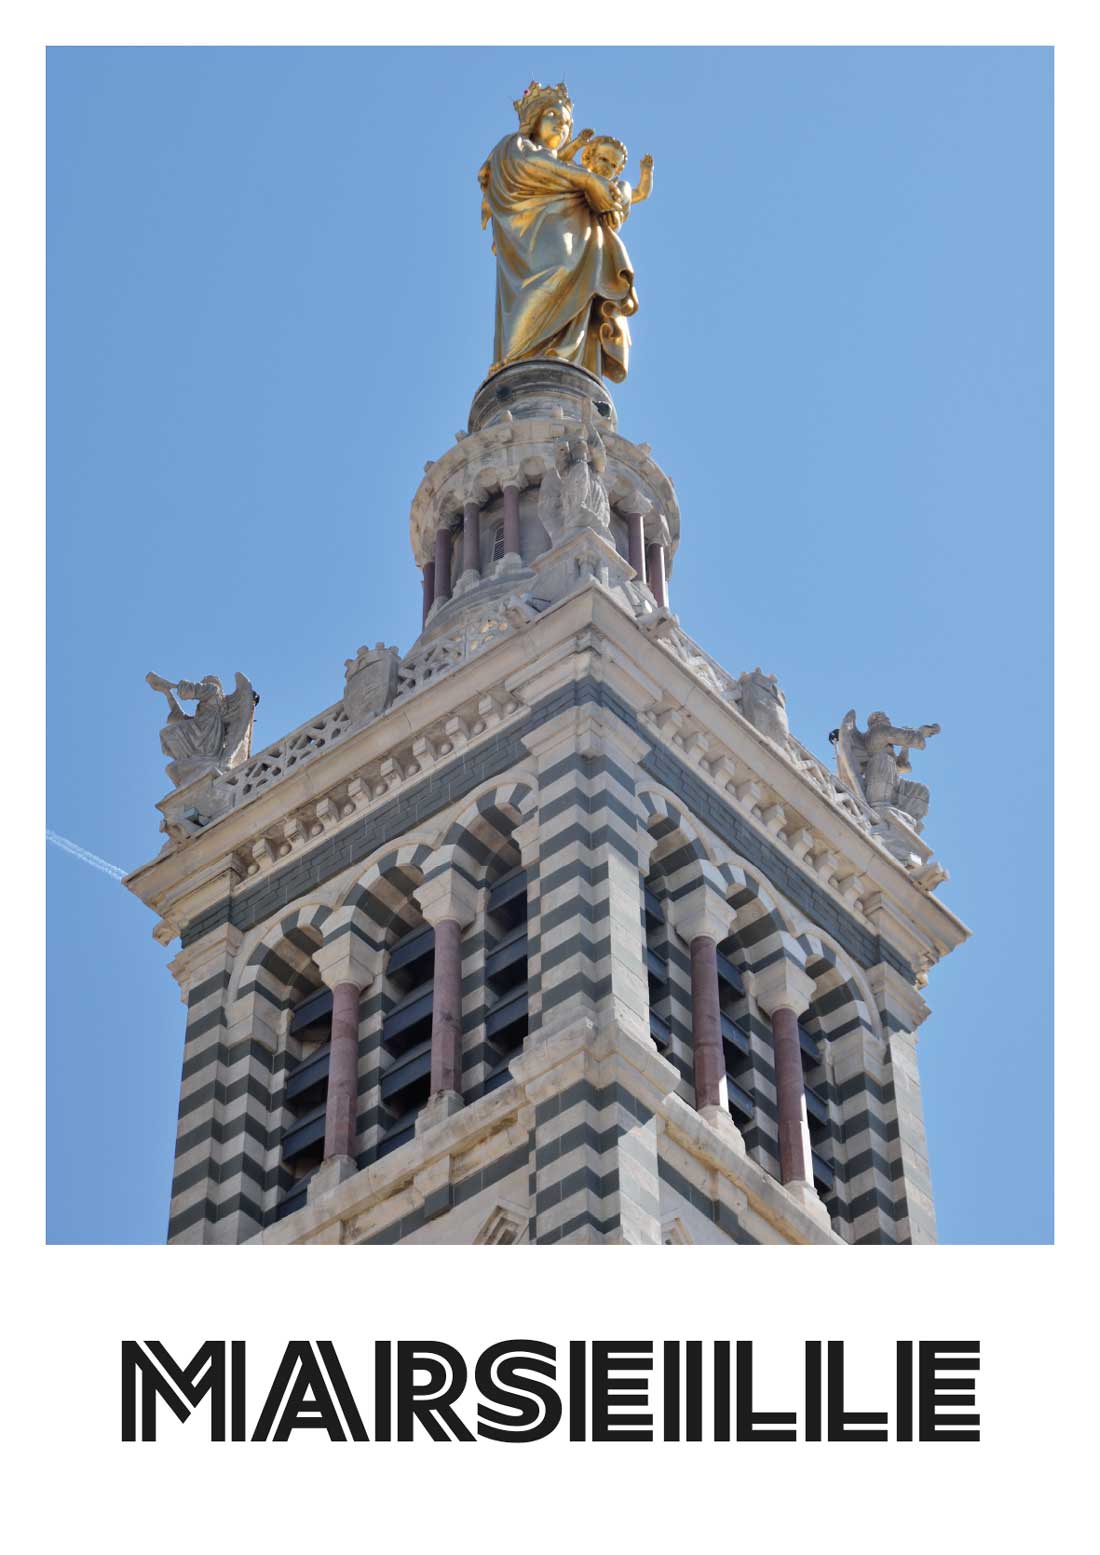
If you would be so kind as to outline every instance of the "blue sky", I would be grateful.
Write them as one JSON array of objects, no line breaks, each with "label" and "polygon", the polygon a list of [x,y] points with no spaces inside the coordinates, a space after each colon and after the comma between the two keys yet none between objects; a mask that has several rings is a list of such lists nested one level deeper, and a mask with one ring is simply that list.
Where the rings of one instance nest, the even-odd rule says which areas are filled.
[{"label": "blue sky", "polygon": [[[626,229],[640,296],[629,380],[614,390],[622,433],[648,443],[677,486],[684,531],[670,592],[684,626],[734,674],[759,663],[784,685],[793,729],[818,754],[848,707],[944,726],[913,770],[933,791],[925,837],[953,875],[938,895],[972,927],[973,938],[930,975],[919,1053],[941,1241],[1029,1243],[1052,1239],[1052,52],[1038,49],[119,49],[51,49],[48,58],[48,825],[127,870],[158,851],[156,801],[167,789],[157,737],[161,704],[142,680],[148,668],[173,679],[245,670],[262,694],[254,743],[265,745],[339,698],[345,657],[378,638],[407,647],[419,629],[419,582],[408,544],[408,507],[424,465],[451,444],[492,355],[493,266],[474,175],[488,150],[515,123],[511,103],[531,78],[569,82],[578,120],[655,156],[655,191]],[[161,1242],[165,1236],[184,1014],[149,912],[106,874],[48,848],[47,1238],[56,1242]]]}]

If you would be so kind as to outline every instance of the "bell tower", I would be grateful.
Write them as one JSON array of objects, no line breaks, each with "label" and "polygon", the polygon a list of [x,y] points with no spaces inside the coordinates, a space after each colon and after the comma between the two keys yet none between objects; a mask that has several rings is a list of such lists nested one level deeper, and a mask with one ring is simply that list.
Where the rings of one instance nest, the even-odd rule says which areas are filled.
[{"label": "bell tower", "polygon": [[427,468],[411,505],[411,540],[422,598],[422,633],[406,652],[379,643],[348,658],[341,698],[290,733],[252,754],[235,723],[233,751],[198,741],[207,757],[161,805],[164,849],[125,882],[153,910],[187,1009],[170,1242],[923,1243],[936,1239],[916,1050],[927,971],[968,932],[933,893],[945,877],[904,809],[911,782],[872,805],[859,774],[891,746],[880,728],[847,732],[840,776],[796,740],[781,687],[760,669],[728,673],[688,635],[671,603],[681,519],[673,486],[647,447],[622,436],[608,385],[580,366],[540,357],[499,369],[474,394],[466,434]]}]

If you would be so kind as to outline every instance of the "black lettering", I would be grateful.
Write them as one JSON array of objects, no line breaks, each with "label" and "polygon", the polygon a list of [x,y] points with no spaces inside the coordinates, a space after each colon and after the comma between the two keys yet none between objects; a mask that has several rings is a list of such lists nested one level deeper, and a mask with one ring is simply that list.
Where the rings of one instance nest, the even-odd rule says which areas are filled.
[{"label": "black lettering", "polygon": [[546,1378],[551,1385],[556,1377],[554,1346],[536,1340],[516,1339],[497,1343],[481,1354],[475,1366],[475,1383],[484,1400],[478,1407],[478,1434],[486,1439],[504,1442],[531,1442],[545,1439],[555,1430],[562,1418],[562,1403],[554,1387],[546,1385],[541,1379]]},{"label": "black lettering", "polygon": [[[160,1341],[145,1341],[146,1351],[135,1341],[123,1341],[121,1351],[122,1441],[136,1440],[136,1386],[139,1373],[141,1378],[141,1441],[156,1441],[156,1399],[161,1397],[179,1420],[185,1422],[206,1394],[210,1395],[211,1441],[225,1441],[225,1341],[205,1341],[186,1366],[178,1366]],[[243,1384],[244,1351],[241,1343],[239,1354],[234,1353],[234,1371],[238,1366]],[[238,1417],[234,1407],[234,1427]]]},{"label": "black lettering", "polygon": [[[797,1416],[792,1412],[755,1412],[753,1405],[753,1349],[751,1341],[736,1341],[737,1376],[736,1381],[737,1441],[796,1441],[795,1425]],[[765,1429],[771,1427],[782,1429]]]},{"label": "black lettering", "polygon": [[[451,1346],[441,1342],[398,1341],[397,1392],[398,1441],[413,1441],[413,1423],[418,1420],[434,1442],[471,1442],[476,1439],[451,1406],[463,1394],[467,1379],[467,1369],[461,1354]],[[417,1369],[429,1373],[428,1387],[418,1389],[413,1378]]]},{"label": "black lettering", "polygon": [[592,1341],[591,1425],[593,1441],[653,1441],[652,1413],[610,1413],[613,1406],[648,1402],[648,1377],[617,1377],[612,1381],[612,1373],[635,1371],[648,1372],[652,1370],[652,1343],[645,1341]]},{"label": "black lettering", "polygon": [[[347,1437],[322,1363],[308,1341],[292,1341],[287,1344],[252,1437],[253,1441],[287,1441],[294,1429],[323,1429],[332,1441],[345,1441]],[[350,1395],[330,1342],[321,1341],[319,1347],[335,1365],[345,1392]],[[357,1411],[351,1406],[360,1433],[355,1439],[366,1440],[366,1435]],[[348,1420],[354,1434],[355,1425]]]},{"label": "black lettering", "polygon": [[[942,1372],[962,1371],[975,1374],[980,1368],[979,1341],[920,1341],[918,1348],[918,1406],[919,1440],[924,1441],[980,1441],[980,1416],[974,1409],[976,1380],[973,1375],[962,1377],[943,1377]],[[966,1409],[967,1413],[946,1413],[939,1410],[940,1401]]]},{"label": "black lettering", "polygon": [[[829,1341],[827,1347],[828,1372],[827,1415],[829,1441],[888,1441],[886,1412],[846,1412],[844,1397],[844,1341]],[[868,1429],[856,1429],[852,1427],[868,1427]]]}]

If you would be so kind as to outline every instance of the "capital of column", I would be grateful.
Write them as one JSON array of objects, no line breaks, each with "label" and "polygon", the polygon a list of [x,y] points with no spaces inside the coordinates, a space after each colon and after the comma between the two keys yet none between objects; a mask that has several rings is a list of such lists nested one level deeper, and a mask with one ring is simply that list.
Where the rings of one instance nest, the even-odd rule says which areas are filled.
[{"label": "capital of column", "polygon": [[758,972],[745,973],[746,988],[757,1003],[770,1016],[779,1008],[789,1008],[797,1016],[804,1014],[812,1002],[815,990],[814,980],[803,970],[784,957]]},{"label": "capital of column", "polygon": [[368,962],[367,955],[357,950],[338,945],[327,951],[325,946],[314,953],[314,960],[323,981],[327,987],[333,990],[343,985],[354,985],[361,992],[373,982],[376,974],[374,969]]},{"label": "capital of column", "polygon": [[479,892],[454,865],[447,865],[428,879],[414,893],[425,921],[434,926],[445,920],[457,922],[460,927],[466,927],[476,916]]},{"label": "capital of column", "polygon": [[688,893],[669,902],[669,921],[677,934],[689,947],[693,941],[702,937],[710,938],[717,945],[727,938],[732,931],[735,915],[734,910],[714,886],[702,883]]}]

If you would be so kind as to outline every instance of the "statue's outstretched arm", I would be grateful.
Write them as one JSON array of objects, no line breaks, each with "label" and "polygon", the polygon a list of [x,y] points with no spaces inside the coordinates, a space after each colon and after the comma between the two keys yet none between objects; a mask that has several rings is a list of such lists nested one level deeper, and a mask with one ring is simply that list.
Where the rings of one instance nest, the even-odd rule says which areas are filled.
[{"label": "statue's outstretched arm", "polygon": [[926,740],[932,733],[939,732],[939,726],[926,725],[918,729],[907,727],[897,727],[891,726],[877,730],[877,733],[885,734],[890,743],[910,748],[925,749]]},{"label": "statue's outstretched arm", "polygon": [[652,191],[653,156],[647,155],[641,158],[641,171],[638,183],[632,194],[632,204],[640,203],[649,197]]},{"label": "statue's outstretched arm", "polygon": [[592,138],[594,132],[590,127],[579,131],[577,135],[564,146],[558,153],[558,160],[564,162],[570,162],[579,148]]}]

